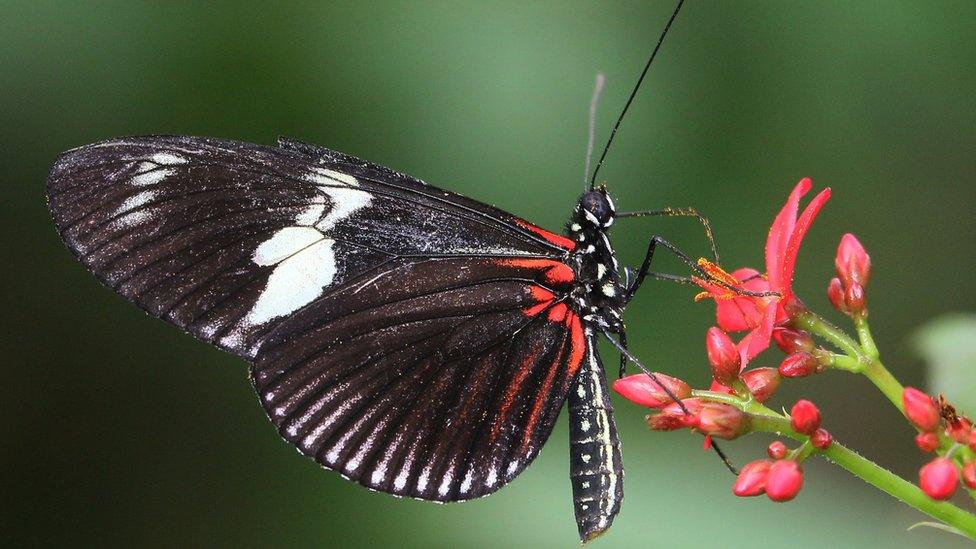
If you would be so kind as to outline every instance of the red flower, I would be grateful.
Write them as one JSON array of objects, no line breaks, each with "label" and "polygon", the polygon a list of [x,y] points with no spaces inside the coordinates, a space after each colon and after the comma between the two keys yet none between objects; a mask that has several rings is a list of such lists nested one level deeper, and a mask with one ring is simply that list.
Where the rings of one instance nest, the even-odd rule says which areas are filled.
[{"label": "red flower", "polygon": [[773,330],[772,337],[779,348],[787,355],[802,351],[812,353],[815,347],[815,344],[811,335],[806,331],[785,327],[778,327]]},{"label": "red flower", "polygon": [[864,248],[854,235],[847,233],[842,238],[839,244],[835,258],[835,265],[837,274],[847,287],[851,282],[857,282],[861,287],[867,286],[870,276],[871,265],[869,256]]},{"label": "red flower", "polygon": [[784,377],[796,378],[797,377],[805,377],[817,373],[823,369],[816,357],[809,353],[804,351],[800,351],[789,355],[782,361],[778,369],[779,373]]},{"label": "red flower", "polygon": [[[674,401],[660,385],[645,374],[639,373],[614,380],[613,389],[623,397],[639,405],[654,408],[659,408]],[[675,396],[680,399],[691,397],[691,387],[683,380],[660,373],[654,373],[657,380]]]},{"label": "red flower", "polygon": [[710,402],[704,402],[698,414],[698,423],[695,427],[700,433],[712,437],[716,437],[731,440],[748,431],[750,427],[750,416],[730,405]]},{"label": "red flower", "polygon": [[781,441],[776,440],[768,445],[767,450],[767,454],[771,459],[778,460],[785,458],[789,451],[787,446]]},{"label": "red flower", "polygon": [[796,432],[807,435],[811,435],[819,428],[821,420],[819,409],[811,402],[807,400],[798,400],[791,409],[791,425]]},{"label": "red flower", "polygon": [[916,445],[924,452],[928,453],[936,451],[939,448],[940,444],[939,438],[937,434],[933,432],[923,432],[918,434],[915,438]]},{"label": "red flower", "polygon": [[798,493],[803,485],[803,473],[801,468],[796,462],[789,460],[779,460],[772,464],[766,479],[766,494],[772,501],[781,502],[792,500]]},{"label": "red flower", "polygon": [[681,406],[677,403],[673,402],[662,407],[659,413],[646,416],[645,420],[651,429],[661,431],[667,431],[698,426],[699,420],[699,413],[703,406],[702,400],[695,398],[687,398],[681,400]]},{"label": "red flower", "polygon": [[821,428],[814,431],[810,438],[812,445],[819,450],[825,450],[831,446],[832,442],[832,435],[827,431]]},{"label": "red flower", "polygon": [[938,428],[940,421],[940,412],[938,407],[932,398],[923,392],[911,387],[906,387],[903,392],[903,403],[905,414],[909,421],[919,429],[924,432],[930,432],[934,431]]},{"label": "red flower", "polygon": [[729,274],[717,266],[704,260],[700,261],[701,266],[715,279],[735,288],[752,292],[776,292],[780,297],[772,296],[759,297],[738,294],[711,280],[695,279],[705,291],[699,297],[713,297],[717,304],[717,318],[719,326],[728,331],[750,331],[737,345],[743,367],[753,358],[768,347],[774,325],[788,319],[788,309],[800,303],[793,294],[792,285],[793,275],[800,244],[812,222],[830,195],[830,188],[820,192],[799,215],[799,201],[811,188],[811,181],[805,177],[797,184],[770,227],[765,248],[766,266],[766,277],[759,277],[757,271],[749,269],[741,269]]},{"label": "red flower", "polygon": [[706,348],[714,379],[721,384],[728,386],[739,377],[741,358],[735,345],[729,336],[721,328],[713,327],[706,332]]},{"label": "red flower", "polygon": [[947,500],[953,495],[957,487],[959,480],[958,472],[954,463],[949,459],[940,457],[933,460],[921,468],[919,473],[920,487],[930,498],[937,500]]},{"label": "red flower", "polygon": [[971,489],[976,489],[976,461],[970,461],[963,466],[962,473],[962,478],[965,485]]},{"label": "red flower", "polygon": [[733,492],[736,496],[743,497],[748,497],[757,496],[763,494],[765,490],[766,482],[772,462],[768,460],[758,460],[746,464],[742,469],[733,486]]},{"label": "red flower", "polygon": [[778,370],[771,368],[756,368],[742,373],[742,379],[755,399],[760,402],[764,402],[772,397],[779,385],[781,379]]}]

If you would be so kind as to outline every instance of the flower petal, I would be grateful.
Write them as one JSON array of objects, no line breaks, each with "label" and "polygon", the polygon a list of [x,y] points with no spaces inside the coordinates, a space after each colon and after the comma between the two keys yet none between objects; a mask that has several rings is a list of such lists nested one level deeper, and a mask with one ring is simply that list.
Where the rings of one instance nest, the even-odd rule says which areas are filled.
[{"label": "flower petal", "polygon": [[790,194],[786,203],[775,218],[768,233],[765,251],[767,273],[770,278],[769,282],[772,288],[777,291],[782,285],[781,275],[783,271],[783,260],[790,238],[794,231],[800,200],[811,188],[811,181],[808,177],[799,181]]},{"label": "flower petal", "polygon": [[780,292],[784,295],[782,300],[786,301],[792,292],[792,280],[799,249],[805,234],[823,206],[830,197],[832,190],[828,187],[822,190],[807,206],[797,221],[786,248],[782,264]]}]

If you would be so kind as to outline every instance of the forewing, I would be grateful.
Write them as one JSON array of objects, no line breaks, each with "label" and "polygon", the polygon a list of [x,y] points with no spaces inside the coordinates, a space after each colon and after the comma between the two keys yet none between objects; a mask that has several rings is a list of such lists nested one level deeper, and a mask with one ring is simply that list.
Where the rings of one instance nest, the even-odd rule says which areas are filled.
[{"label": "forewing", "polygon": [[296,312],[351,281],[383,268],[389,261],[410,257],[435,257],[480,254],[507,256],[559,256],[573,244],[491,207],[427,185],[419,181],[342,154],[294,142],[284,142],[281,148],[202,138],[153,136],[104,142],[63,153],[48,178],[49,206],[63,240],[104,283],[152,314],[169,321],[197,337],[248,358],[254,357],[264,336]]},{"label": "forewing", "polygon": [[335,292],[280,324],[267,338],[253,367],[252,378],[266,410],[283,437],[320,464],[368,487],[394,494],[441,501],[463,500],[490,494],[516,476],[530,463],[548,437],[585,352],[586,344],[579,318],[562,303],[559,290],[546,285],[553,276],[539,265],[483,258],[414,259],[384,271],[358,299],[350,292]]}]

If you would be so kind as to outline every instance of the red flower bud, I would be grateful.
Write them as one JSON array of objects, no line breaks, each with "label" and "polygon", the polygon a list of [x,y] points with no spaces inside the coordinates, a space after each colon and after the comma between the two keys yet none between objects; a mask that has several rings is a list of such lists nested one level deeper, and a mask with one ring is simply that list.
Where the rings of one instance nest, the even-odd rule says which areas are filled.
[{"label": "red flower bud", "polygon": [[770,458],[774,460],[779,460],[785,458],[788,453],[788,447],[781,441],[776,440],[768,445],[767,449],[767,453]]},{"label": "red flower bud", "polygon": [[933,452],[939,448],[940,444],[939,437],[933,432],[921,432],[915,438],[915,443],[922,451],[928,453]]},{"label": "red flower bud", "polygon": [[809,353],[814,350],[814,342],[812,336],[806,331],[783,327],[777,327],[772,331],[772,336],[778,347],[786,354],[792,354],[800,351],[804,351]]},{"label": "red flower bud", "polygon": [[818,372],[822,371],[822,367],[816,357],[809,353],[805,352],[797,352],[786,357],[781,363],[779,367],[779,373],[784,377],[805,377]]},{"label": "red flower bud", "polygon": [[734,484],[732,490],[735,495],[741,497],[750,497],[760,495],[764,493],[767,478],[772,462],[765,460],[759,460],[748,463],[743,467]]},{"label": "red flower bud", "polygon": [[824,429],[820,428],[813,432],[813,433],[810,437],[811,443],[814,447],[820,450],[825,450],[831,446],[832,442],[832,435]]},{"label": "red flower bud", "polygon": [[730,405],[710,402],[704,402],[698,415],[699,421],[695,429],[704,435],[731,440],[748,431],[751,425],[750,416]]},{"label": "red flower bud", "polygon": [[714,379],[720,383],[727,386],[737,379],[740,371],[741,359],[739,352],[731,338],[723,331],[716,327],[711,327],[706,334],[706,349]]},{"label": "red flower bud", "polygon": [[948,426],[947,433],[955,442],[962,444],[969,444],[971,440],[970,439],[972,426],[970,421],[966,418],[962,417],[958,417]]},{"label": "red flower bud", "polygon": [[976,461],[970,461],[963,466],[962,473],[962,479],[964,484],[971,489],[976,489]]},{"label": "red flower bud", "polygon": [[[659,413],[646,416],[645,419],[651,429],[662,431],[667,431],[685,428],[692,428],[697,426],[699,422],[699,413],[702,407],[701,401],[696,398],[688,398],[680,401],[684,408],[682,408],[678,403],[672,402],[661,408]],[[686,408],[689,413],[685,413]]]},{"label": "red flower bud", "polygon": [[909,421],[919,429],[925,432],[935,431],[938,427],[940,422],[940,412],[938,407],[930,396],[918,390],[911,387],[906,387],[903,392],[903,405],[905,414]]},{"label": "red flower bud", "polygon": [[820,413],[817,407],[811,402],[807,400],[798,400],[791,409],[791,425],[795,431],[802,434],[811,435],[819,428],[821,420]]},{"label": "red flower bud", "polygon": [[869,283],[871,265],[869,256],[862,245],[854,235],[847,233],[842,238],[839,244],[835,258],[836,272],[846,285],[854,281],[864,287]]},{"label": "red flower bud", "polygon": [[760,402],[764,402],[771,398],[777,389],[780,383],[780,374],[775,368],[756,368],[742,373],[742,379],[755,399]]},{"label": "red flower bud", "polygon": [[866,297],[863,286],[857,282],[853,281],[846,286],[844,293],[844,302],[846,310],[850,314],[858,314],[862,312],[866,309]]},{"label": "red flower bud", "polygon": [[845,290],[840,279],[834,276],[829,282],[827,290],[827,295],[830,302],[835,309],[846,314],[848,313],[845,302],[844,297]]},{"label": "red flower bud", "polygon": [[934,459],[920,469],[919,475],[920,485],[921,489],[931,498],[937,500],[947,500],[953,495],[957,487],[959,479],[958,471],[954,463],[950,459],[940,457]]},{"label": "red flower bud", "polygon": [[796,462],[789,460],[780,460],[773,463],[766,479],[766,494],[772,501],[781,502],[792,500],[798,493],[802,487],[803,483],[803,476],[802,469]]},{"label": "red flower bud", "polygon": [[[613,389],[623,397],[639,405],[653,408],[657,408],[672,402],[672,399],[660,385],[645,374],[639,373],[614,380]],[[679,399],[686,398],[691,395],[691,388],[685,381],[660,373],[655,373],[656,378]]]}]

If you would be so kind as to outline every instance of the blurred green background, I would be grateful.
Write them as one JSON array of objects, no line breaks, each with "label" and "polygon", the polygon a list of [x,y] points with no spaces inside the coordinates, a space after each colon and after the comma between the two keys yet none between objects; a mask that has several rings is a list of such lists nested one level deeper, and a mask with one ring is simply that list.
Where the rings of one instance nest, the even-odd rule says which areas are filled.
[{"label": "blurred green background", "polygon": [[[601,144],[672,7],[672,2],[536,2],[139,3],[9,2],[0,5],[0,145],[3,271],[2,360],[2,536],[18,544],[92,545],[576,547],[564,419],[535,465],[513,484],[486,500],[442,506],[371,493],[315,466],[278,438],[251,392],[244,364],[147,316],[97,283],[58,241],[44,206],[43,183],[59,151],[113,136],[154,133],[206,135],[268,143],[281,133],[351,153],[490,203],[554,229],[563,225],[581,189],[588,102],[595,72],[605,71],[609,84],[599,113]],[[873,326],[888,363],[903,382],[924,387],[926,370],[908,342],[917,326],[943,313],[976,310],[973,204],[976,198],[976,2],[691,2],[677,21],[601,172],[623,209],[694,205],[710,215],[727,266],[761,265],[766,227],[793,184],[804,175],[835,192],[801,253],[796,286],[808,305],[829,313],[824,294],[838,237],[851,230],[868,246],[876,267],[870,290]],[[952,546],[963,541],[936,530],[904,530],[924,517],[819,460],[807,466],[806,489],[789,505],[733,498],[732,479],[697,436],[646,432],[639,408],[617,402],[627,475],[625,505],[612,530],[592,547],[644,546]],[[786,407],[802,395],[821,404],[827,426],[837,438],[911,479],[925,459],[911,443],[913,433],[865,380],[840,372],[785,384],[776,402]],[[706,384],[703,333],[713,320],[711,306],[693,303],[690,289],[651,282],[627,315],[634,350],[657,369]],[[623,260],[637,262],[650,234],[659,232],[697,255],[708,251],[700,229],[690,220],[620,221],[613,236]],[[769,439],[753,437],[724,445],[738,464],[760,457]],[[682,273],[678,262],[662,258],[659,268]],[[772,365],[778,358],[772,353],[756,361]]]}]

